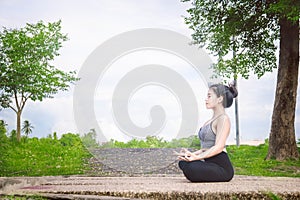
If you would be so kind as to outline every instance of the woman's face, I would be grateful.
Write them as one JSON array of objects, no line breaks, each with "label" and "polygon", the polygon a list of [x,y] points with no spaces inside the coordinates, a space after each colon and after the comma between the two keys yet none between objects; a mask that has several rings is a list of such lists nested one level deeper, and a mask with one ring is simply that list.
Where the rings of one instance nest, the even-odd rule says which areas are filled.
[{"label": "woman's face", "polygon": [[210,88],[208,91],[207,96],[206,100],[205,98],[206,108],[208,109],[212,109],[216,107],[220,102],[221,104],[222,97],[217,97],[217,96],[213,89]]}]

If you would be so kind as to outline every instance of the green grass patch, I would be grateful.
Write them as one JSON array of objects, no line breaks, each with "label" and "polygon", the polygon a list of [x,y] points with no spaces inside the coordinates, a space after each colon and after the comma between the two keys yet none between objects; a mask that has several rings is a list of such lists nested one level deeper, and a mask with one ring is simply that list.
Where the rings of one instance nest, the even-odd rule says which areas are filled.
[{"label": "green grass patch", "polygon": [[90,155],[83,145],[79,136],[74,134],[64,134],[61,139],[43,138],[40,139],[36,138],[25,138],[20,142],[11,141],[7,139],[5,144],[0,147],[1,153],[0,162],[1,166],[0,171],[0,176],[35,176],[58,175],[63,175],[82,174],[85,172],[87,159]]},{"label": "green grass patch", "polygon": [[228,146],[227,151],[230,158],[235,169],[235,173],[240,175],[263,176],[271,176],[276,177],[274,176],[293,177],[300,177],[300,161],[298,160],[279,161],[275,160],[265,160],[268,150],[268,144],[261,144],[263,145],[255,146],[241,145],[240,147],[234,146]]}]

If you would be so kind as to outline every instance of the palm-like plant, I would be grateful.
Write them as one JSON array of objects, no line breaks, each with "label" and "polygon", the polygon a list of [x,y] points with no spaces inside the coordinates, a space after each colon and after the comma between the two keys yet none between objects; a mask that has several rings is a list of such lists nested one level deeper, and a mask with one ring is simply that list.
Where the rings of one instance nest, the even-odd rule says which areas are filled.
[{"label": "palm-like plant", "polygon": [[26,119],[23,123],[22,132],[26,135],[24,136],[28,137],[28,135],[32,133],[32,129],[34,128],[31,123],[27,120]]}]

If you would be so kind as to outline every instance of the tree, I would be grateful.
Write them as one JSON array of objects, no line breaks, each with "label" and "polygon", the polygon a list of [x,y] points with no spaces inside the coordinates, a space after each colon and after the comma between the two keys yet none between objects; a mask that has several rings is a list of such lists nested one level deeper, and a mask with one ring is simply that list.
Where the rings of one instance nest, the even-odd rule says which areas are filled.
[{"label": "tree", "polygon": [[[251,71],[255,73],[259,78],[267,72],[271,72],[276,67],[276,41],[280,40],[278,75],[276,90],[276,95],[273,112],[271,130],[269,138],[269,150],[267,158],[274,158],[281,160],[292,158],[298,159],[299,156],[296,144],[294,124],[297,93],[299,58],[299,23],[300,1],[296,0],[257,0],[253,1],[245,0],[195,0],[188,12],[190,16],[185,18],[185,21],[194,32],[192,36],[194,43],[205,47],[211,52],[218,57],[218,62],[212,66],[218,74],[225,77],[236,79],[238,75],[247,79]],[[228,56],[232,52],[236,52],[234,57]]]},{"label": "tree", "polygon": [[96,133],[95,129],[90,129],[90,131],[89,132],[84,134],[81,138],[83,144],[88,148],[95,148],[99,146],[96,139]]},{"label": "tree", "polygon": [[32,129],[34,128],[28,120],[25,120],[23,123],[22,132],[26,135],[24,136],[28,137],[28,135],[32,133]]},{"label": "tree", "polygon": [[9,134],[9,137],[10,141],[14,143],[17,142],[17,136],[16,138],[17,133],[16,130],[12,130]]},{"label": "tree", "polygon": [[[0,120],[0,142],[2,143],[3,142],[3,138],[7,138],[6,133],[7,132],[6,127],[7,125],[4,120]],[[1,147],[1,143],[0,145]]]},{"label": "tree", "polygon": [[19,29],[8,29],[4,27],[0,35],[0,104],[2,108],[10,108],[16,113],[17,119],[17,126],[16,130],[17,140],[20,141],[21,135],[21,115],[25,105],[29,99],[33,101],[37,100],[41,101],[45,98],[51,98],[59,91],[64,91],[68,89],[70,83],[78,80],[74,76],[76,72],[64,72],[54,67],[51,63],[55,57],[59,55],[58,51],[62,46],[62,42],[67,41],[67,36],[61,33],[61,21],[45,24],[41,21],[35,24],[28,24],[24,27]]}]

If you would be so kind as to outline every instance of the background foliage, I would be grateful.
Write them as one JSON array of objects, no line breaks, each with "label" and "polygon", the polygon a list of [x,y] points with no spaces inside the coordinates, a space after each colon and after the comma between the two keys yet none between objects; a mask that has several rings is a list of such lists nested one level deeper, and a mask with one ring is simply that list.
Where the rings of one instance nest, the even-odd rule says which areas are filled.
[{"label": "background foliage", "polygon": [[38,139],[39,138],[30,138],[22,137],[21,143],[11,139],[2,134],[0,145],[0,167],[0,176],[36,176],[59,175],[83,174],[87,168],[85,164],[90,155],[82,143],[79,135],[69,133],[62,135],[61,139],[54,139],[50,137]]},{"label": "background foliage", "polygon": [[[22,137],[21,142],[17,142],[13,134],[7,135],[4,122],[0,120],[0,176],[36,176],[84,174],[90,170],[90,165],[89,160],[92,156],[87,149],[94,148],[125,148],[138,148],[173,148],[184,147],[198,149],[200,148],[199,140],[197,136],[191,136],[187,138],[175,139],[168,142],[153,136],[149,136],[144,140],[140,140],[134,139],[126,143],[113,140],[101,145],[97,143],[96,138],[92,130],[88,133],[80,137],[78,134],[67,133],[62,135],[60,139],[57,138],[56,133],[45,138],[32,138]],[[242,145],[239,147],[232,145],[227,147],[228,154],[233,164],[236,174],[240,175],[263,176],[277,176],[300,177],[300,160],[294,160],[281,161],[271,160],[265,160],[265,156],[268,149],[268,140],[263,145],[255,146]],[[300,146],[300,139],[297,144]]]},{"label": "background foliage", "polygon": [[191,136],[187,138],[174,139],[169,142],[166,141],[161,138],[153,136],[147,136],[145,140],[143,140],[133,139],[128,142],[122,142],[115,140],[111,140],[108,142],[101,145],[100,148],[176,148],[180,147],[193,148],[198,148],[200,147],[200,143],[198,137],[194,135]]}]

